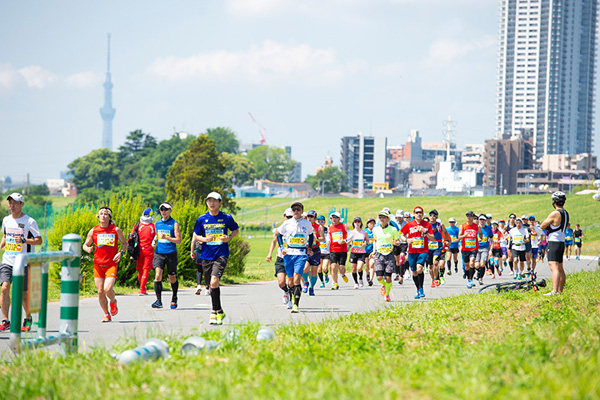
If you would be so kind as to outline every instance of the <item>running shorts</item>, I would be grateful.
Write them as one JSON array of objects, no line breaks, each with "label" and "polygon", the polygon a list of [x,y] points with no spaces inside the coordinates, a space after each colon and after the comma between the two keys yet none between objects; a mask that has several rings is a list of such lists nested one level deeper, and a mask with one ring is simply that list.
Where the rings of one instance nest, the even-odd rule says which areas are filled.
[{"label": "running shorts", "polygon": [[[7,264],[3,263],[0,266],[0,284],[7,282],[12,283],[12,273],[13,267]],[[28,280],[29,274],[28,276],[29,269],[27,264],[24,269],[23,290],[26,291],[28,290]]]},{"label": "running shorts", "polygon": [[409,253],[408,256],[408,260],[409,266],[411,271],[415,272],[417,269],[417,265],[419,265],[424,266],[426,262],[428,257],[428,253]]},{"label": "running shorts", "polygon": [[376,252],[373,257],[374,261],[374,270],[377,276],[392,276],[395,270],[396,264],[394,255],[392,253],[385,255]]},{"label": "running shorts", "polygon": [[518,260],[523,262],[526,261],[526,250],[513,250],[513,259],[517,259],[518,257]]},{"label": "running shorts", "polygon": [[116,278],[117,276],[117,265],[109,266],[101,266],[97,264],[94,264],[94,278],[100,278],[104,279],[111,278]]},{"label": "running shorts", "polygon": [[308,258],[306,255],[284,255],[285,270],[286,274],[289,278],[293,277],[295,273],[298,274],[302,274],[304,270],[305,264]]},{"label": "running shorts", "polygon": [[547,249],[548,249],[547,254],[549,262],[554,262],[563,263],[563,257],[565,248],[565,244],[562,242],[549,241]]},{"label": "running shorts", "polygon": [[321,260],[321,252],[319,251],[315,252],[314,252],[312,256],[309,256],[307,260],[310,266],[317,266],[320,264]]},{"label": "running shorts", "polygon": [[459,248],[449,248],[448,251],[453,254],[458,254],[459,252]]},{"label": "running shorts", "polygon": [[489,248],[480,248],[477,252],[476,258],[475,261],[478,262],[483,262],[483,263],[487,262],[487,261],[489,257]]},{"label": "running shorts", "polygon": [[[177,275],[177,268],[178,260],[176,251],[173,252],[165,254],[155,253],[153,263],[153,267],[154,269],[158,268],[165,269],[165,264],[167,267],[167,275]],[[203,263],[210,260],[203,260]]]},{"label": "running shorts", "polygon": [[[213,260],[202,260],[204,271],[210,271],[210,276],[222,277],[228,262],[228,258],[224,257],[218,257]],[[173,274],[168,274],[171,275]]]},{"label": "running shorts", "polygon": [[438,249],[434,250],[430,250],[428,253],[428,256],[427,261],[428,265],[433,265],[434,263],[434,261],[443,259],[442,256],[442,249]]},{"label": "running shorts", "polygon": [[499,249],[492,249],[492,257],[497,258],[502,258],[503,254],[503,252],[502,248],[497,248]]},{"label": "running shorts", "polygon": [[472,258],[476,259],[477,257],[477,250],[472,250],[468,251],[462,251],[462,257],[465,264],[470,263],[470,259]]},{"label": "running shorts", "polygon": [[275,263],[275,277],[276,277],[281,273],[286,273],[285,268],[285,264],[283,258],[279,257],[277,257]]},{"label": "running shorts", "polygon": [[352,265],[352,263],[357,263],[360,261],[365,262],[366,260],[367,254],[365,253],[350,253],[349,261]]},{"label": "running shorts", "polygon": [[330,255],[330,260],[332,264],[337,264],[343,266],[344,266],[347,260],[347,252],[331,252]]}]

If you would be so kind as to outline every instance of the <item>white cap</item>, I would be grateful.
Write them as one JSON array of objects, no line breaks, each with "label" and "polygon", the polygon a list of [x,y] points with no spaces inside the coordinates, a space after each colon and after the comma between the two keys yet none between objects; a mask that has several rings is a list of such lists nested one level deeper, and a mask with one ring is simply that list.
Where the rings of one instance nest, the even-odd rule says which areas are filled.
[{"label": "white cap", "polygon": [[396,212],[396,217],[403,217],[404,215],[404,213],[402,209],[398,209]]},{"label": "white cap", "polygon": [[7,197],[7,200],[12,198],[15,201],[19,202],[23,202],[23,197],[20,193],[14,192],[16,193],[13,193]]},{"label": "white cap", "polygon": [[212,192],[207,195],[206,199],[212,198],[217,200],[222,201],[222,198],[220,194],[216,192]]},{"label": "white cap", "polygon": [[378,213],[378,216],[384,216],[389,218],[390,216],[390,214],[386,209],[385,207],[383,210]]},{"label": "white cap", "polygon": [[391,212],[391,211],[389,207],[385,207],[382,209],[382,211],[386,211],[389,215]]},{"label": "white cap", "polygon": [[172,207],[169,203],[166,202],[162,203],[159,207],[159,211],[160,209],[161,208],[172,209]]},{"label": "white cap", "polygon": [[409,213],[408,211],[404,213],[404,217],[412,217],[410,211]]},{"label": "white cap", "polygon": [[341,218],[341,214],[338,212],[333,212],[330,216],[330,218],[335,217],[333,216],[340,218]]},{"label": "white cap", "polygon": [[522,221],[528,221],[529,217],[528,215],[523,215],[521,218]]},{"label": "white cap", "polygon": [[456,219],[454,217],[450,217],[449,220],[449,222],[456,222]]},{"label": "white cap", "polygon": [[491,219],[492,218],[492,214],[488,214],[490,213],[486,214],[487,219]]},{"label": "white cap", "polygon": [[287,208],[284,213],[284,216],[288,217],[292,217],[293,216],[293,212],[291,208]]},{"label": "white cap", "polygon": [[497,220],[493,220],[492,223],[493,224],[498,224],[498,221]]}]

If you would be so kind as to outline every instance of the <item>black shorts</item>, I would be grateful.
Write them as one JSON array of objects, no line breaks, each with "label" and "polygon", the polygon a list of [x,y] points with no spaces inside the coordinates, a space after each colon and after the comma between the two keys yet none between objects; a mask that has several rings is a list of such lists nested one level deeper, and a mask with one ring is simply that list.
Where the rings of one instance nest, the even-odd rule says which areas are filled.
[{"label": "black shorts", "polygon": [[312,256],[308,256],[307,261],[311,266],[317,266],[320,264],[321,260],[321,252],[319,251],[315,251]]},{"label": "black shorts", "polygon": [[330,255],[329,253],[325,254],[321,253],[321,260],[330,260]]},{"label": "black shorts", "polygon": [[358,261],[362,261],[364,263],[366,259],[367,255],[366,253],[350,253],[350,256],[349,261],[351,264],[354,263],[358,263]]},{"label": "black shorts", "polygon": [[470,251],[462,251],[462,257],[465,264],[469,264],[471,258],[476,259],[478,251],[476,250],[472,250]]},{"label": "black shorts", "polygon": [[394,256],[399,256],[402,252],[401,246],[393,245],[393,252]]},{"label": "black shorts", "polygon": [[203,265],[206,271],[210,271],[210,276],[222,277],[228,262],[228,258],[224,257],[219,257],[214,260],[203,260]]},{"label": "black shorts", "polygon": [[579,248],[583,247],[582,246],[582,243],[580,242],[575,242],[575,245]]},{"label": "black shorts", "polygon": [[457,254],[459,253],[459,249],[458,247],[456,248],[448,248],[448,251],[453,254]]},{"label": "black shorts", "polygon": [[401,253],[407,254],[408,250],[408,243],[402,242],[401,242],[399,246]]},{"label": "black shorts", "polygon": [[532,247],[531,242],[529,241],[525,243],[525,248],[526,246],[525,251],[527,253],[531,253]]},{"label": "black shorts", "polygon": [[[3,263],[0,266],[0,284],[7,282],[12,283],[12,278],[13,266]],[[24,269],[23,282],[23,290],[26,291],[28,290],[29,266],[25,265]]]},{"label": "black shorts", "polygon": [[[166,254],[154,253],[153,265],[152,265],[154,269],[158,268],[165,269],[165,264],[167,267],[167,275],[177,275],[177,268],[178,262],[177,251],[170,253]],[[202,264],[205,261],[201,261]]]},{"label": "black shorts", "polygon": [[527,260],[526,255],[526,250],[517,250],[513,249],[513,259],[519,258],[519,261],[523,262]]},{"label": "black shorts", "polygon": [[497,258],[502,258],[503,255],[502,250],[501,248],[497,249],[492,249],[492,257]]},{"label": "black shorts", "polygon": [[565,244],[562,242],[549,241],[547,246],[547,256],[549,262],[554,262],[563,263],[563,257],[565,248]]},{"label": "black shorts", "polygon": [[337,264],[343,266],[345,266],[345,264],[347,260],[347,252],[331,252],[330,255],[330,260],[332,264]]},{"label": "black shorts", "polygon": [[285,274],[285,266],[283,258],[279,257],[277,257],[275,263],[275,277],[276,277],[281,273]]}]

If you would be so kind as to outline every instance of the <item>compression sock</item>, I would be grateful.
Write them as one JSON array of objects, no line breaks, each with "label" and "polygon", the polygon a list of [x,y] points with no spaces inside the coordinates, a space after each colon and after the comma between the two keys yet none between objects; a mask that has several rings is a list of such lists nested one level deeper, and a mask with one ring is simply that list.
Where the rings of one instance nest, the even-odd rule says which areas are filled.
[{"label": "compression sock", "polygon": [[392,282],[384,282],[385,289],[386,291],[386,295],[388,295],[388,297],[390,293],[392,288]]},{"label": "compression sock", "polygon": [[322,272],[319,272],[318,275],[319,278],[322,283],[324,283],[324,276]]},{"label": "compression sock", "polygon": [[157,301],[162,302],[161,298],[162,292],[162,281],[155,281],[154,284],[154,288],[157,300]]},{"label": "compression sock", "polygon": [[509,266],[511,271],[514,271],[514,268],[513,261],[509,261]]},{"label": "compression sock", "polygon": [[356,272],[352,272],[352,276],[355,283],[356,284],[358,284],[358,274]]},{"label": "compression sock", "polygon": [[304,282],[307,282],[305,283],[309,282],[309,276],[307,272],[303,272],[302,275],[302,279],[303,277]]},{"label": "compression sock", "polygon": [[280,288],[283,292],[284,290],[284,293],[289,293],[289,289],[287,285],[287,284],[284,283],[284,286],[280,286]]},{"label": "compression sock", "polygon": [[419,275],[413,275],[413,280],[417,289],[419,289]]},{"label": "compression sock", "polygon": [[424,276],[425,276],[423,272],[419,274],[419,289],[423,289],[424,285]]},{"label": "compression sock", "polygon": [[358,274],[360,280],[364,279],[363,278],[363,271],[359,271]]},{"label": "compression sock", "polygon": [[318,278],[317,276],[311,276],[310,279],[310,287],[314,288],[317,282]]},{"label": "compression sock", "polygon": [[470,268],[467,272],[468,281],[469,280],[473,280],[473,278],[475,274],[475,270],[474,268]]},{"label": "compression sock", "polygon": [[211,292],[212,306],[214,311],[218,311],[221,310],[220,291],[220,287],[216,288],[211,288]]},{"label": "compression sock", "polygon": [[297,307],[299,304],[300,299],[302,292],[302,290],[301,285],[295,285],[294,288],[294,303]]},{"label": "compression sock", "polygon": [[177,297],[179,282],[177,281],[173,283],[171,283],[172,293],[172,301],[176,301]]},{"label": "compression sock", "polygon": [[440,267],[440,272],[438,278],[442,276],[444,276],[445,272],[445,267]]}]

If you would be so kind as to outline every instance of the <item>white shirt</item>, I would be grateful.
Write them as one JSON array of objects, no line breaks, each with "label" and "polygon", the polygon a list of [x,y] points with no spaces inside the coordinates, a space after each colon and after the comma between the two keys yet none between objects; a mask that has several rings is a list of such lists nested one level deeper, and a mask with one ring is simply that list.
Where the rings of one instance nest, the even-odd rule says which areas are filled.
[{"label": "white shirt", "polygon": [[533,237],[533,235],[531,239],[532,248],[537,248],[539,247],[539,243],[541,240],[543,232],[542,232],[541,228],[537,225],[533,226],[533,228],[535,231],[537,235],[538,236]]},{"label": "white shirt", "polygon": [[512,250],[524,251],[526,248],[525,241],[529,236],[529,231],[522,225],[520,229],[516,227],[512,228],[509,232],[509,236],[511,237],[512,243]]},{"label": "white shirt", "polygon": [[287,249],[287,255],[305,255],[309,237],[313,232],[312,224],[308,221],[302,218],[297,220],[292,218],[283,222],[281,226],[277,230],[282,236]]},{"label": "white shirt", "polygon": [[14,266],[15,260],[19,254],[32,253],[35,251],[35,246],[21,243],[17,243],[15,238],[19,235],[22,239],[27,238],[33,238],[41,236],[37,223],[33,218],[25,214],[21,218],[15,219],[10,215],[4,217],[2,224],[2,231],[5,236],[5,249],[2,259],[2,263]]}]

